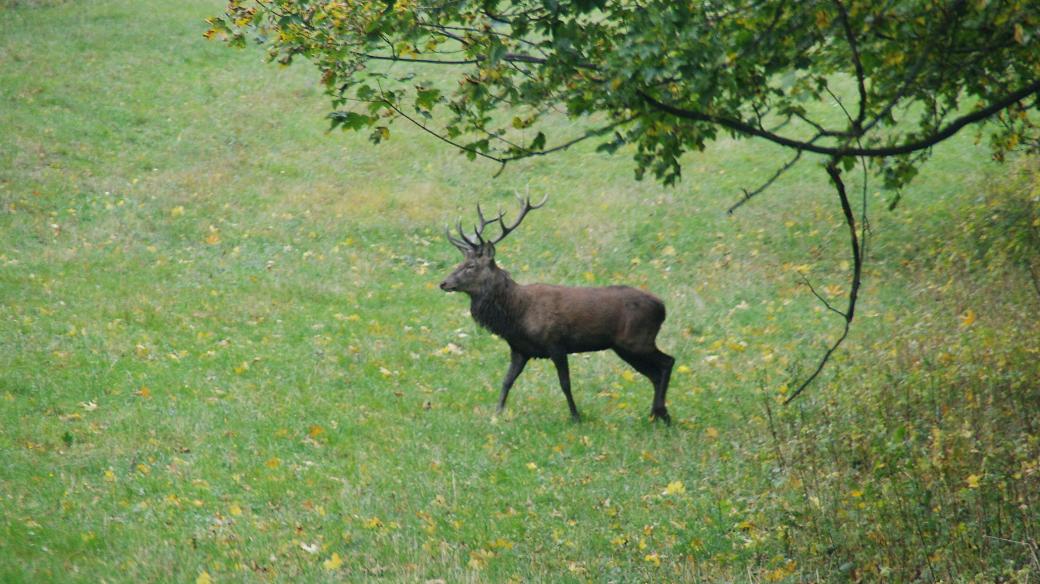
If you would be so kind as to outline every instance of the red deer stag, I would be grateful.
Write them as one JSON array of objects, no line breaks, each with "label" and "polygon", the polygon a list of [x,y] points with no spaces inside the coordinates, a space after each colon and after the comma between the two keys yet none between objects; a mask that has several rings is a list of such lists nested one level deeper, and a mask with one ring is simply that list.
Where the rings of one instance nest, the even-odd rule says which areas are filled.
[{"label": "red deer stag", "polygon": [[[511,362],[502,385],[497,412],[503,411],[511,387],[531,358],[548,358],[553,361],[573,420],[580,418],[571,391],[567,354],[610,349],[651,381],[655,391],[651,412],[652,418],[671,423],[665,400],[674,359],[657,348],[655,339],[665,318],[665,307],[662,301],[651,294],[626,286],[592,287],[570,287],[541,284],[520,285],[494,263],[495,246],[517,227],[529,211],[542,207],[547,200],[533,206],[529,199],[521,199],[521,209],[515,221],[507,227],[502,212],[488,220],[477,204],[479,222],[471,236],[464,233],[461,222],[457,223],[458,239],[446,229],[447,239],[464,254],[464,260],[439,286],[447,292],[462,291],[470,296],[470,313],[478,324],[505,340],[511,348]],[[497,238],[484,238],[485,227],[497,222],[501,232]]]}]

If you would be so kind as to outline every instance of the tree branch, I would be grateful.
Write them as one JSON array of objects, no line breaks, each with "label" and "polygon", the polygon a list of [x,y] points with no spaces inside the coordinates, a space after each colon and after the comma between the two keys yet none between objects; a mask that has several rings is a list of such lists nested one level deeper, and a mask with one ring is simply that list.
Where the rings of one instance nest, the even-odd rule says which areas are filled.
[{"label": "tree branch", "polygon": [[867,101],[867,92],[865,86],[865,75],[860,56],[855,35],[850,24],[848,12],[841,0],[833,0],[838,8],[841,21],[850,50],[854,67],[859,95],[859,105],[856,119],[852,123],[852,131],[859,132],[866,115]]},{"label": "tree branch", "polygon": [[[455,60],[418,58],[391,56],[365,53],[354,53],[356,56],[376,60],[382,60],[396,62],[417,63],[441,65],[463,65],[478,64],[486,60],[486,57],[480,56],[470,59],[461,59]],[[501,61],[512,62],[517,62],[539,64],[544,64],[548,61],[543,58],[533,56],[520,53],[507,53],[501,57]]]},{"label": "tree branch", "polygon": [[740,207],[746,203],[752,198],[762,192],[770,186],[781,176],[798,162],[802,155],[802,151],[798,150],[793,158],[786,163],[773,174],[768,180],[752,191],[742,189],[744,197],[728,209],[727,213],[731,215]]},{"label": "tree branch", "polygon": [[[862,260],[860,243],[854,215],[849,201],[844,183],[841,178],[841,172],[838,166],[840,160],[836,157],[831,159],[826,168],[829,175],[836,188],[846,222],[849,228],[851,249],[853,258],[853,272],[848,307],[844,312],[834,309],[824,300],[825,306],[844,317],[845,322],[842,334],[828,349],[812,374],[784,401],[785,406],[794,400],[820,373],[832,355],[843,342],[847,338],[854,315],[861,281]],[[813,290],[814,295],[821,297]]]},{"label": "tree branch", "polygon": [[780,145],[800,150],[837,157],[852,156],[883,157],[907,154],[929,148],[953,135],[966,126],[985,119],[1015,103],[1040,92],[1040,79],[1001,98],[987,106],[956,119],[943,128],[935,131],[923,138],[897,145],[883,147],[867,148],[860,146],[843,145],[838,147],[819,146],[809,141],[795,139],[775,134],[758,128],[741,120],[677,107],[657,100],[642,90],[637,91],[641,98],[654,108],[684,119],[716,124],[745,135],[760,137]]}]

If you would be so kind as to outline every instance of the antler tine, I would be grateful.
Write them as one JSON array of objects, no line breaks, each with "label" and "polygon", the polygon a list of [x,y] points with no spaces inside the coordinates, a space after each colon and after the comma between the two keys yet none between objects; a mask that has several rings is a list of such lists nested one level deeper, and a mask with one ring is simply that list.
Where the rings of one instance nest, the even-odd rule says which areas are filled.
[{"label": "antler tine", "polygon": [[484,241],[483,236],[483,232],[488,225],[497,221],[503,216],[503,212],[499,210],[499,216],[488,220],[483,213],[483,212],[479,202],[477,204],[477,210],[480,223],[479,227],[475,226],[475,235],[482,244]]},{"label": "antler tine", "polygon": [[523,198],[516,196],[521,203],[520,213],[510,227],[506,225],[503,219],[504,213],[500,213],[497,219],[502,232],[501,235],[491,242],[493,246],[501,241],[520,224],[529,211],[540,208],[545,205],[548,199],[547,194],[540,203],[536,205],[532,205],[529,198]]},{"label": "antler tine", "polygon": [[467,252],[469,248],[467,244],[462,241],[458,239],[453,237],[450,232],[450,226],[445,225],[445,234],[450,243],[462,252],[465,253]]},{"label": "antler tine", "polygon": [[472,239],[464,233],[461,222],[461,217],[457,223],[456,227],[458,232],[462,239],[467,245],[471,250],[477,248],[480,244]]},{"label": "antler tine", "polygon": [[[537,209],[542,207],[546,204],[549,197],[549,196],[550,195],[546,194],[542,201],[538,204],[530,207],[533,211],[533,209]],[[528,204],[530,204],[530,200],[528,196],[527,200]]]}]

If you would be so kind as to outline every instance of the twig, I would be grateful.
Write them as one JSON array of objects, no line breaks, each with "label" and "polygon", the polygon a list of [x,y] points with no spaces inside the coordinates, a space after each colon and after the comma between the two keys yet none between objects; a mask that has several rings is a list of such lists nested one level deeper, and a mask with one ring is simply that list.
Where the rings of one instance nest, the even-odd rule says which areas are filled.
[{"label": "twig", "polygon": [[803,273],[801,276],[804,284],[809,287],[810,290],[817,299],[828,309],[844,318],[846,317],[846,313],[835,308],[824,298],[819,294],[808,279]]},{"label": "twig", "polygon": [[750,192],[746,189],[741,189],[745,197],[731,206],[727,211],[731,216],[736,210],[755,196],[756,196],[773,184],[776,180],[799,161],[802,154],[802,150],[798,150],[793,158],[786,163],[773,174],[770,178],[757,188]]},{"label": "twig", "polygon": [[983,537],[994,540],[1003,542],[1016,544],[1024,546],[1030,551],[1031,561],[1039,572],[1040,570],[1040,556],[1038,556],[1038,547],[1035,541],[1022,541],[984,534]]},{"label": "twig", "polygon": [[768,426],[773,439],[775,452],[777,457],[780,462],[782,468],[786,469],[787,465],[785,458],[782,451],[780,441],[775,426],[770,404],[770,400],[767,396],[764,400],[767,413]]}]

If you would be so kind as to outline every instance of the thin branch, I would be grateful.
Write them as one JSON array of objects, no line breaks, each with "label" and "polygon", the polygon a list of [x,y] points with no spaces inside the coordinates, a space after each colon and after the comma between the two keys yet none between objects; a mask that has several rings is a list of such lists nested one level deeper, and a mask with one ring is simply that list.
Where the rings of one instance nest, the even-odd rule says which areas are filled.
[{"label": "thin branch", "polygon": [[854,317],[856,303],[861,282],[862,260],[860,244],[854,215],[849,201],[844,183],[841,178],[841,172],[838,166],[840,160],[836,157],[831,159],[826,168],[827,172],[835,186],[841,203],[843,213],[850,232],[850,243],[853,259],[853,272],[848,307],[844,312],[832,309],[844,317],[844,326],[842,334],[829,348],[826,352],[813,373],[785,400],[784,405],[788,404],[796,398],[820,373],[832,355],[848,336],[851,323]]},{"label": "thin branch", "polygon": [[802,151],[798,150],[793,158],[786,163],[773,174],[768,180],[752,191],[745,189],[741,189],[744,195],[744,197],[728,209],[727,213],[731,215],[740,207],[772,185],[775,181],[798,162],[802,155]]},{"label": "thin branch", "polygon": [[1015,103],[1040,92],[1040,79],[1026,86],[1009,94],[985,107],[956,119],[945,127],[930,134],[923,138],[897,145],[873,148],[855,147],[846,144],[838,147],[821,146],[808,142],[779,135],[760,129],[741,120],[682,108],[661,102],[641,90],[637,92],[648,104],[655,108],[678,117],[690,120],[717,124],[743,134],[760,137],[780,145],[815,153],[839,157],[851,156],[885,157],[910,153],[929,148],[953,135],[966,126],[985,119]]},{"label": "thin branch", "polygon": [[846,313],[835,308],[821,295],[817,291],[807,277],[802,274],[803,283],[808,287],[812,293],[826,308],[842,317],[847,319]]},{"label": "thin branch", "polygon": [[436,132],[414,118],[405,113],[391,101],[386,98],[381,101],[399,115],[429,134],[440,140],[461,150],[504,164],[506,161],[500,158],[458,143]]},{"label": "thin branch", "polygon": [[[390,100],[384,98],[380,101],[399,115],[427,133],[444,142],[461,150],[499,163],[502,167],[494,174],[495,178],[503,171],[507,163],[535,156],[542,156],[567,149],[587,139],[601,135],[617,127],[633,120],[637,116],[633,116],[588,131],[582,135],[550,148],[542,150],[525,150],[513,156],[496,156],[456,142],[430,128],[418,120],[404,112]],[[492,134],[484,130],[488,135]],[[500,139],[501,137],[491,136]]]},{"label": "thin branch", "polygon": [[1040,275],[1038,275],[1038,271],[1035,267],[1031,265],[1029,270],[1032,282],[1035,289],[1039,299],[1040,297]]},{"label": "thin branch", "polygon": [[590,138],[602,135],[610,131],[619,126],[634,120],[636,116],[629,117],[588,131],[582,135],[553,147],[547,149],[534,151],[530,150],[525,150],[525,152],[516,156],[503,158],[503,162],[507,162],[535,156],[542,156],[559,151],[567,149],[576,144]]},{"label": "thin branch", "polygon": [[[486,60],[485,56],[478,56],[471,59],[460,59],[456,60],[438,59],[416,58],[381,55],[365,53],[354,53],[355,56],[376,60],[381,60],[397,62],[416,63],[443,65],[464,65],[477,64]],[[501,61],[512,62],[517,62],[539,64],[544,64],[548,61],[542,58],[520,53],[507,53],[501,57]]]},{"label": "thin branch", "polygon": [[847,10],[841,0],[833,0],[838,8],[841,21],[850,50],[855,71],[859,95],[859,105],[857,117],[852,123],[853,131],[858,132],[866,116],[867,100],[867,92],[865,86],[865,75],[860,56],[855,35],[852,29]]}]

